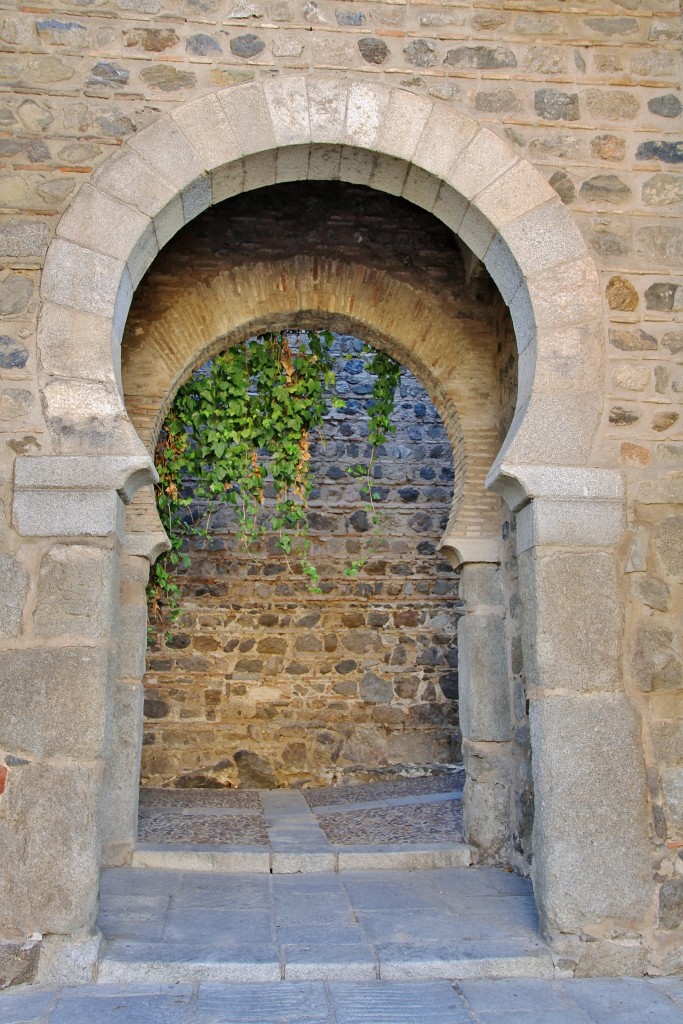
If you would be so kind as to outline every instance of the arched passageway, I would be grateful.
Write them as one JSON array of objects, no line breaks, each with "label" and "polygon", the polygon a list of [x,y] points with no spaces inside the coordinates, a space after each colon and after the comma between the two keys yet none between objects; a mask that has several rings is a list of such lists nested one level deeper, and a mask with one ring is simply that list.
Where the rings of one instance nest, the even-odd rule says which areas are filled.
[{"label": "arched passageway", "polygon": [[[484,262],[511,312],[519,356],[517,410],[502,448],[468,464],[461,479],[480,483],[468,496],[463,489],[445,540],[463,569],[466,609],[460,680],[470,695],[470,724],[480,764],[469,775],[495,798],[500,760],[486,760],[486,744],[498,744],[488,683],[495,678],[491,637],[505,634],[500,548],[472,532],[477,506],[492,508],[483,477],[518,514],[517,546],[524,611],[523,647],[528,691],[537,809],[533,841],[534,887],[545,930],[560,944],[577,952],[576,938],[588,935],[608,946],[612,938],[642,928],[651,899],[644,817],[645,790],[637,723],[619,677],[620,605],[613,552],[623,530],[623,493],[620,475],[594,465],[593,442],[602,406],[600,299],[594,265],[570,216],[547,184],[496,135],[448,107],[397,89],[337,79],[289,76],[204,97],[159,119],[129,140],[82,188],[61,220],[45,261],[39,342],[44,406],[54,454],[16,460],[13,521],[24,538],[79,538],[98,564],[91,580],[102,600],[102,622],[90,637],[86,685],[93,696],[92,728],[66,728],[83,714],[80,704],[65,700],[62,726],[47,701],[42,722],[38,708],[32,724],[43,754],[66,757],[75,776],[88,764],[107,765],[108,784],[97,773],[73,806],[79,843],[66,843],[60,863],[45,869],[68,899],[33,905],[30,868],[17,880],[7,909],[14,921],[71,933],[92,923],[99,865],[101,800],[112,803],[130,782],[132,738],[114,730],[114,708],[134,710],[144,648],[144,608],[138,597],[145,566],[163,542],[157,532],[130,528],[125,540],[118,664],[113,673],[109,636],[119,617],[116,564],[123,501],[153,477],[149,458],[125,411],[118,387],[118,348],[133,290],[161,247],[180,227],[214,202],[279,181],[339,179],[401,196],[442,220]],[[450,392],[457,384],[455,361],[468,356],[467,344],[424,332],[424,312],[417,305],[387,338],[414,329],[404,343],[419,374],[430,375],[459,417],[464,454],[470,425]],[[287,314],[326,310],[338,292],[328,284],[315,299],[299,288],[296,262],[283,277],[291,286]],[[378,283],[367,321],[373,324],[378,299],[391,308],[394,294]],[[240,330],[252,332],[262,313],[250,305]],[[603,870],[617,840],[621,853],[620,871]],[[326,279],[310,266],[309,287]],[[111,699],[116,674],[118,701]],[[123,850],[130,836],[118,835]]]}]

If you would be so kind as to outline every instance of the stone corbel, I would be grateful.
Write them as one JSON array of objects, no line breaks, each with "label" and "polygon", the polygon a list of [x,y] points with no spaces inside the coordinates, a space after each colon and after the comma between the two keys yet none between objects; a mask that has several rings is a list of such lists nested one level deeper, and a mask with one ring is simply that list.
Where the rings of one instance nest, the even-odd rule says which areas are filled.
[{"label": "stone corbel", "polygon": [[446,533],[441,539],[437,548],[455,569],[459,569],[464,565],[471,563],[500,563],[501,557],[499,541],[495,538],[470,538]]},{"label": "stone corbel", "polygon": [[504,463],[491,472],[486,482],[487,488],[501,495],[512,512],[517,514],[517,549],[519,554],[533,546],[558,545],[569,547],[611,547],[618,542],[626,526],[625,482],[622,472],[610,469],[532,465],[512,466]]},{"label": "stone corbel", "polygon": [[20,535],[28,537],[84,536],[107,536],[116,531],[119,520],[120,501],[127,505],[137,490],[144,485],[153,484],[158,478],[151,459],[147,456],[29,456],[16,458],[14,474],[13,523]]}]

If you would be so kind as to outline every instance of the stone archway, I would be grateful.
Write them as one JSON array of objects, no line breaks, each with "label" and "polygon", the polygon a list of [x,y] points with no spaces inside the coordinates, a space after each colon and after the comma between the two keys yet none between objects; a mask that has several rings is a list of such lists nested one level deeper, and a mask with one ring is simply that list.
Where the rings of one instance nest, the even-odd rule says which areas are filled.
[{"label": "stone archway", "polygon": [[[608,941],[643,927],[650,895],[644,812],[644,778],[636,718],[621,686],[619,652],[622,614],[612,551],[625,526],[621,475],[592,464],[593,443],[601,408],[601,305],[596,272],[580,234],[554,191],[494,133],[447,106],[405,91],[346,79],[290,76],[226,90],[178,108],[133,137],[86,183],[60,221],[45,262],[39,340],[44,404],[54,455],[16,459],[14,524],[23,537],[83,538],[83,548],[117,547],[123,501],[153,477],[150,461],[125,412],[118,384],[119,342],[133,290],[160,247],[186,222],[213,202],[278,181],[339,178],[402,196],[441,219],[484,261],[511,311],[520,354],[516,418],[486,480],[519,515],[519,553],[525,616],[524,639],[537,804],[534,838],[534,886],[545,930],[560,944],[582,935]],[[61,863],[47,871],[57,890],[69,892],[68,908],[31,890],[37,862],[28,863],[5,912],[29,930],[73,932],[92,924],[99,863],[98,827],[102,766],[111,730],[112,676],[108,636],[119,612],[113,595],[93,644],[103,657],[82,667],[82,683],[93,696],[93,729],[76,740],[57,725],[48,702],[34,717],[31,743],[44,756],[67,757],[75,773],[85,763],[99,766],[80,802],[79,851],[67,845]],[[477,690],[477,653],[486,647],[487,592],[475,586],[474,565],[469,650],[470,687]],[[98,589],[112,594],[117,570],[102,562],[97,571]],[[461,563],[468,555],[454,523],[448,542]],[[45,806],[46,826],[65,812]]]}]

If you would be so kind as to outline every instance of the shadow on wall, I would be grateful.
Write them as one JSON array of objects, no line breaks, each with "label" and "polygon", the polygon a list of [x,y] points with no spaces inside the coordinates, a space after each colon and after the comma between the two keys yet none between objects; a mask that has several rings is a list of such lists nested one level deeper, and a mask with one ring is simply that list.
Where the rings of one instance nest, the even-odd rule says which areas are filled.
[{"label": "shadow on wall", "polygon": [[456,622],[460,609],[457,572],[434,550],[447,523],[453,492],[453,462],[446,430],[421,384],[404,368],[396,397],[395,432],[377,451],[372,469],[373,493],[380,522],[374,527],[365,478],[355,475],[355,467],[369,463],[366,410],[373,386],[361,340],[342,334],[335,339],[337,394],[347,404],[327,416],[324,438],[311,445],[314,484],[309,511],[310,557],[320,573],[320,593],[312,593],[296,562],[289,568],[274,534],[266,536],[248,556],[235,535],[234,513],[227,505],[209,519],[209,539],[193,541],[192,564],[182,578],[183,617],[176,627],[157,620],[145,680],[145,723],[141,781],[146,785],[263,787],[353,780],[362,781],[459,758]]}]

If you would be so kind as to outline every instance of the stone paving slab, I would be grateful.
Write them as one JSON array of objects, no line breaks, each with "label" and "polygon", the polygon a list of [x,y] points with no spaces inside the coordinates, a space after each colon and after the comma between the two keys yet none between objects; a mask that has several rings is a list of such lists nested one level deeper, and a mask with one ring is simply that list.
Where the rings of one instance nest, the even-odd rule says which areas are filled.
[{"label": "stone paving slab", "polygon": [[165,985],[144,983],[92,985],[46,991],[26,989],[0,993],[0,1024],[625,1024],[654,1022],[683,1024],[683,977],[663,980],[612,978],[553,981],[526,978],[485,981],[468,981],[453,985],[445,981],[415,982],[372,981],[368,982],[281,981],[278,985],[245,983],[222,984],[207,982]]},{"label": "stone paving slab", "polygon": [[554,976],[553,958],[538,936],[536,910],[529,881],[489,868],[475,867],[422,872],[388,871],[285,875],[258,873],[238,875],[167,871],[167,896],[160,894],[162,872],[150,872],[153,892],[143,895],[144,870],[117,867],[104,872],[99,924],[105,939],[99,970],[100,980],[126,982],[144,979],[156,981],[237,980],[244,982],[283,979],[356,981],[360,979],[462,979],[484,976]]}]

